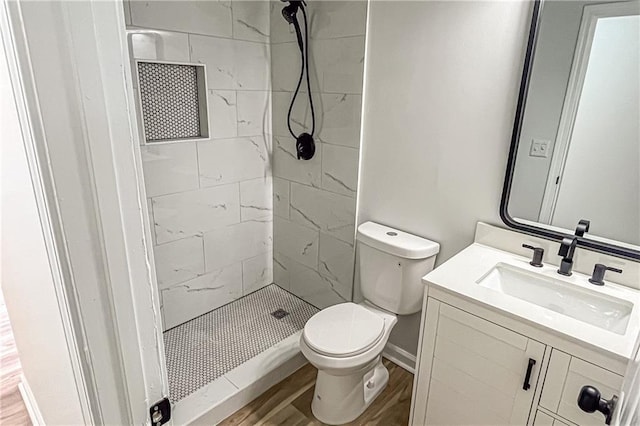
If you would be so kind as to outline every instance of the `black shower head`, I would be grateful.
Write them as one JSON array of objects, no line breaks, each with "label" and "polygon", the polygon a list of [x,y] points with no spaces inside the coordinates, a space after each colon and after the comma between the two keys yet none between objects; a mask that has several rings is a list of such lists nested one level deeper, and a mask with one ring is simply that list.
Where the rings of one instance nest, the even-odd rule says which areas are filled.
[{"label": "black shower head", "polygon": [[282,14],[285,19],[289,24],[293,24],[297,20],[296,16],[298,9],[299,5],[297,4],[300,2],[291,2],[289,5],[285,6],[282,10]]},{"label": "black shower head", "polygon": [[307,5],[303,0],[280,0],[289,4],[282,9],[282,14],[286,21],[290,24],[294,24],[297,20],[296,15],[299,8]]}]

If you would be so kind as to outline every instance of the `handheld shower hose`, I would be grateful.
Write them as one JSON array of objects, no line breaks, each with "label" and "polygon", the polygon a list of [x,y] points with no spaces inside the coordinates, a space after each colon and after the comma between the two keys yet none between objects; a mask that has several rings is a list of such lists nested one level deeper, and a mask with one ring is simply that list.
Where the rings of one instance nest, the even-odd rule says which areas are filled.
[{"label": "handheld shower hose", "polygon": [[[315,143],[313,137],[315,130],[315,113],[311,91],[308,61],[308,22],[305,9],[306,3],[302,0],[291,0],[289,4],[283,8],[282,13],[286,21],[294,26],[296,33],[297,41],[301,56],[301,69],[299,79],[290,104],[287,116],[287,124],[289,132],[296,141],[297,159],[310,160],[315,155]],[[291,114],[303,80],[305,75],[306,69],[306,81],[308,97],[311,114],[312,123],[310,132],[304,132],[297,136],[291,126]],[[302,11],[304,23],[304,38],[297,17],[298,10]]]}]

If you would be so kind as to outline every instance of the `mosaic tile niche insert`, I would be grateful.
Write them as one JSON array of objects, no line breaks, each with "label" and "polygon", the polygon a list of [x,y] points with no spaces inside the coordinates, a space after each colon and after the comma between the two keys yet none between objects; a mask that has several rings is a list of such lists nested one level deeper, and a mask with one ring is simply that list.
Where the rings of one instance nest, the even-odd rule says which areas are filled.
[{"label": "mosaic tile niche insert", "polygon": [[200,65],[165,63],[139,61],[137,64],[140,101],[142,112],[145,139],[147,143],[185,139],[204,138],[208,137],[206,94],[206,88],[204,82],[204,66]]}]

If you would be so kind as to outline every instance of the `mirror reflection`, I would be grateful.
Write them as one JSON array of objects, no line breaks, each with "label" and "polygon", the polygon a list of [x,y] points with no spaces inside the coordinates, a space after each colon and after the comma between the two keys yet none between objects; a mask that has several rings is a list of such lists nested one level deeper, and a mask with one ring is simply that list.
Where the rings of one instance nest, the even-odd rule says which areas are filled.
[{"label": "mirror reflection", "polygon": [[640,246],[640,1],[619,2],[569,1],[552,1],[543,3],[516,159],[508,208],[508,214],[518,222],[563,229],[571,233],[580,219],[591,220],[590,234],[630,245]]}]

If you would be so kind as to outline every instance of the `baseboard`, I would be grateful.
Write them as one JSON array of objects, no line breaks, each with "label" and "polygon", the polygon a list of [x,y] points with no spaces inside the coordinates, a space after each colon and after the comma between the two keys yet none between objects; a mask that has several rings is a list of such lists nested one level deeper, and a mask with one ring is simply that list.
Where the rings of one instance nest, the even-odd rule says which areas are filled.
[{"label": "baseboard", "polygon": [[415,375],[416,356],[393,344],[387,343],[383,352],[383,356],[409,372]]},{"label": "baseboard", "polygon": [[20,382],[18,385],[19,391],[21,395],[31,421],[34,426],[44,426],[45,423],[41,414],[34,396],[27,381],[25,377],[21,373]]}]

